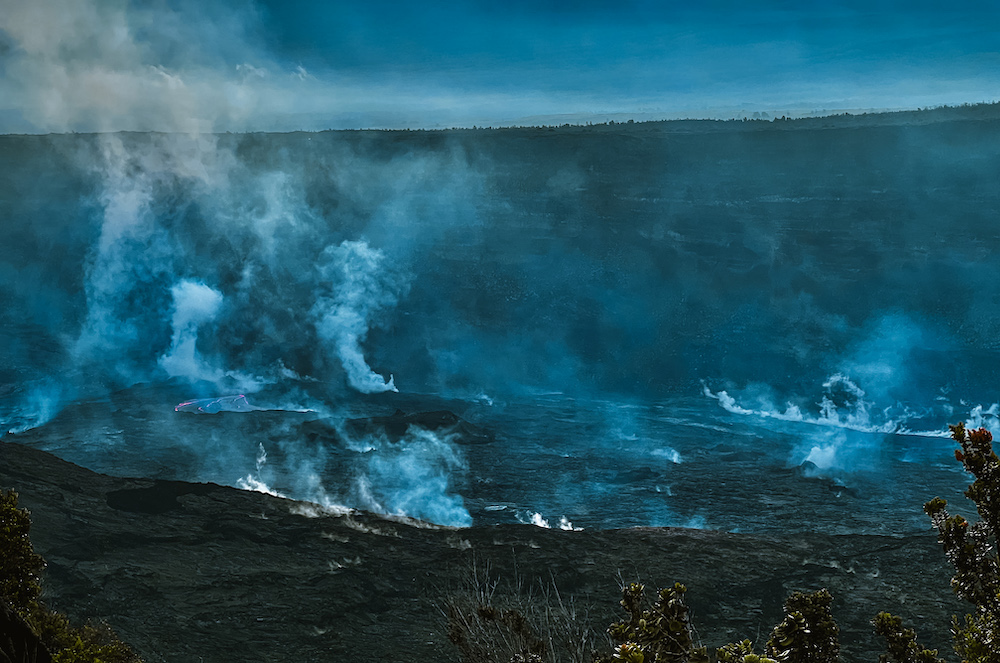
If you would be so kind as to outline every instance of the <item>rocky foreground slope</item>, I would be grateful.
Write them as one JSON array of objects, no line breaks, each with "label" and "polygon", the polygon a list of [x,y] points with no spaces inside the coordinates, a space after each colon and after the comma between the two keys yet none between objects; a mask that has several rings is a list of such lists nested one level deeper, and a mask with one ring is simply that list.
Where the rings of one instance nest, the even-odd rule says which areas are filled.
[{"label": "rocky foreground slope", "polygon": [[526,584],[555,582],[564,600],[573,599],[599,632],[615,617],[621,579],[640,579],[648,585],[685,582],[700,638],[709,647],[740,638],[763,639],[780,618],[781,604],[791,590],[827,587],[835,596],[834,613],[842,629],[843,658],[847,661],[874,661],[881,647],[867,622],[881,609],[902,615],[927,644],[950,652],[947,627],[951,614],[964,610],[949,589],[949,569],[932,533],[900,538],[881,536],[791,536],[787,539],[684,529],[641,529],[572,532],[527,526],[444,529],[362,513],[322,514],[315,506],[215,485],[102,476],[29,447],[0,442],[0,487],[17,489],[33,520],[32,541],[48,562],[44,583],[48,604],[76,619],[102,618],[149,661],[443,661],[455,658],[439,607],[446,596],[460,590],[473,564]]}]

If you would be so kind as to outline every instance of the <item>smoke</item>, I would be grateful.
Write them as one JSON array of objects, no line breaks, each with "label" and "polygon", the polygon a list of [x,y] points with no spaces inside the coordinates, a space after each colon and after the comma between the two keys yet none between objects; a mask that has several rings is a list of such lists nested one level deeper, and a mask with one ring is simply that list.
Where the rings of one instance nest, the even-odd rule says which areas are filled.
[{"label": "smoke", "polygon": [[883,460],[879,458],[880,445],[874,443],[870,437],[845,430],[825,430],[811,433],[793,451],[793,461],[804,467],[807,476],[828,476],[846,473],[869,472],[877,472]]},{"label": "smoke", "polygon": [[367,335],[370,325],[380,313],[395,306],[406,284],[385,265],[385,255],[379,250],[373,249],[364,241],[345,241],[337,246],[330,246],[325,250],[317,267],[321,279],[329,284],[328,292],[320,296],[313,310],[319,337],[330,344],[345,370],[350,386],[363,393],[398,392],[391,375],[388,380],[373,371],[365,359],[361,346]]},{"label": "smoke", "polygon": [[[470,220],[468,199],[475,191],[462,153],[448,149],[431,154],[377,156],[339,136],[326,135],[318,152],[310,152],[307,136],[293,159],[285,149],[272,149],[269,138],[174,134],[104,134],[61,141],[56,163],[83,179],[84,221],[69,241],[79,242],[79,300],[60,303],[66,327],[54,340],[69,357],[49,379],[64,383],[58,393],[93,395],[166,376],[202,383],[195,396],[256,391],[268,383],[337,384],[329,378],[343,369],[349,388],[366,394],[397,390],[392,375],[371,367],[385,360],[372,354],[386,339],[370,340],[372,329],[391,335],[399,319],[393,307],[409,291],[406,269],[447,232]],[[27,226],[43,241],[46,225],[38,218]],[[316,403],[315,394],[300,399],[286,391],[275,399]],[[43,411],[57,413],[59,397],[54,395]],[[23,398],[19,408],[25,412],[35,406]],[[373,234],[380,248],[370,239],[354,239]],[[78,266],[70,262],[62,271],[69,272]]]},{"label": "smoke", "polygon": [[[915,352],[924,349],[934,349],[942,345],[912,317],[896,312],[880,316],[862,332],[861,341],[852,348],[848,357],[841,361],[838,367],[842,375],[850,375],[852,379],[863,385],[868,397],[880,401],[899,398],[907,392],[913,373]],[[865,393],[853,393],[859,401],[865,397]],[[847,384],[844,380],[840,380],[837,384]],[[854,391],[859,388],[853,384]]]},{"label": "smoke", "polygon": [[[184,378],[192,382],[205,381],[233,386],[242,391],[254,392],[260,389],[269,380],[233,370],[225,370],[213,365],[200,354],[197,345],[200,329],[217,318],[224,302],[223,295],[218,291],[202,283],[188,280],[183,280],[171,288],[173,303],[172,325],[173,333],[169,350],[158,359],[159,366],[171,377]],[[241,395],[242,400],[237,407],[246,406],[245,396]],[[227,402],[226,409],[232,409],[232,405]],[[216,403],[222,403],[225,399],[216,399]]]},{"label": "smoke", "polygon": [[171,288],[174,304],[174,310],[172,319],[173,335],[170,348],[166,354],[160,357],[159,364],[170,377],[184,377],[192,381],[218,381],[222,376],[222,370],[208,366],[198,352],[196,345],[200,326],[215,319],[224,300],[221,293],[206,285],[192,281],[182,281]]},{"label": "smoke", "polygon": [[[4,8],[0,26],[11,97],[40,130],[57,131],[158,130],[163,134],[101,134],[66,143],[59,156],[97,184],[92,199],[98,231],[90,237],[82,274],[83,315],[76,330],[63,336],[73,366],[53,380],[78,381],[91,393],[146,381],[162,375],[252,392],[273,381],[312,381],[328,372],[324,354],[342,365],[353,388],[364,393],[396,390],[394,380],[373,371],[363,348],[371,325],[378,326],[407,287],[380,250],[347,239],[320,256],[313,247],[354,235],[376,219],[384,241],[396,236],[414,192],[429,192],[426,180],[462,172],[435,155],[385,164],[338,145],[317,173],[307,174],[284,153],[257,159],[236,153],[240,142],[206,132],[237,126],[252,111],[260,90],[283,86],[276,65],[251,39],[254,12],[225,5],[201,8],[192,4],[139,6],[114,0],[75,3],[46,0]],[[306,199],[305,183],[329,177],[334,199],[345,208],[332,215]],[[31,420],[41,422],[59,409],[59,395],[74,391],[66,384],[39,409],[25,398],[18,409],[39,411]],[[294,79],[311,85],[307,71],[297,66]],[[378,200],[390,212],[378,217],[369,200]],[[327,282],[312,293],[317,274]]]},{"label": "smoke", "polygon": [[[527,524],[546,529],[551,529],[552,527],[549,521],[543,517],[541,513],[535,512],[517,513],[517,520],[523,524]],[[573,532],[583,531],[583,527],[574,527],[572,522],[565,516],[561,516],[558,524],[558,528],[565,531],[575,531]]]},{"label": "smoke", "polygon": [[472,525],[472,518],[457,490],[468,470],[468,464],[454,437],[412,426],[399,441],[391,441],[381,435],[352,438],[346,431],[341,430],[346,446],[306,448],[297,439],[285,439],[279,448],[283,455],[278,465],[270,465],[262,444],[258,452],[255,471],[241,478],[236,484],[243,489],[275,493],[274,485],[285,486],[281,494],[318,504],[327,510],[361,509],[384,515],[414,518],[439,525],[465,527]]},{"label": "smoke", "polygon": [[[80,366],[114,376],[114,381],[128,385],[149,378],[151,360],[155,359],[161,342],[164,346],[174,333],[172,352],[193,350],[193,341],[179,329],[173,331],[163,323],[174,306],[184,310],[185,289],[171,290],[179,280],[177,272],[187,270],[182,239],[172,228],[179,214],[198,200],[218,195],[227,187],[227,174],[232,168],[231,154],[218,148],[215,137],[196,135],[137,135],[110,134],[79,142],[73,158],[86,170],[91,170],[98,180],[99,232],[85,264],[84,287],[87,314],[70,351]],[[183,191],[188,199],[177,199]]]},{"label": "smoke", "polygon": [[795,394],[780,400],[770,385],[752,384],[731,396],[725,389],[714,393],[703,384],[704,395],[717,400],[722,408],[735,415],[755,417],[762,421],[777,421],[811,426],[800,430],[789,460],[796,465],[802,465],[809,476],[832,476],[877,471],[886,461],[881,456],[887,449],[890,434],[933,438],[949,436],[945,425],[955,409],[941,396],[933,396],[934,386],[923,381],[926,375],[939,378],[920,366],[928,360],[921,354],[947,348],[947,342],[911,316],[894,312],[876,316],[859,331],[857,339],[842,356],[833,358],[829,363],[838,370],[821,381],[819,394],[809,399]]},{"label": "smoke", "polygon": [[123,347],[132,346],[139,340],[141,312],[130,306],[129,292],[160,279],[169,266],[169,239],[159,231],[151,208],[153,196],[153,176],[135,162],[119,138],[110,137],[100,141],[100,160],[96,166],[101,170],[103,189],[100,197],[103,213],[100,235],[89,260],[85,289],[87,301],[87,317],[76,343],[74,354],[83,359],[93,358],[99,361],[113,357],[120,375],[131,377],[136,371],[121,354]]},{"label": "smoke", "polygon": [[789,422],[805,423],[867,433],[892,433],[937,437],[948,433],[944,430],[922,430],[913,428],[914,421],[932,425],[934,410],[938,405],[932,402],[933,387],[915,378],[923,378],[927,371],[919,371],[923,352],[938,351],[948,346],[946,341],[933,334],[911,317],[898,313],[882,314],[858,331],[858,339],[842,356],[833,358],[828,363],[837,369],[820,383],[821,391],[811,399],[796,395],[779,398],[771,386],[759,383],[751,384],[732,395],[725,389],[714,393],[703,382],[703,393],[731,413]]},{"label": "smoke", "polygon": [[60,410],[62,399],[69,397],[66,393],[66,387],[53,380],[45,378],[25,385],[25,394],[16,401],[16,405],[12,408],[4,407],[0,412],[0,418],[9,433],[19,433],[44,424],[51,420]]},{"label": "smoke", "polygon": [[262,475],[265,469],[267,462],[267,453],[262,443],[258,445],[258,451],[255,462],[256,472],[248,475],[237,480],[236,486],[244,490],[265,493],[277,497],[286,497],[286,496],[274,490],[263,480]]},{"label": "smoke", "polygon": [[350,503],[360,508],[387,515],[410,516],[438,524],[465,528],[473,523],[460,495],[453,493],[453,477],[463,475],[469,468],[454,439],[448,435],[441,436],[418,427],[410,427],[405,437],[399,443],[392,443],[383,438],[367,439],[361,442],[367,450],[362,454],[349,497]]},{"label": "smoke", "polygon": [[[876,433],[932,430],[912,405],[927,390],[913,353],[934,346],[922,322],[900,315],[871,314],[910,286],[909,274],[867,252],[887,243],[866,224],[832,214],[830,236],[794,225],[841,205],[809,203],[813,193],[848,201],[848,189],[817,192],[797,179],[773,176],[798,170],[790,153],[811,164],[817,149],[782,143],[780,164],[761,152],[734,151],[728,134],[643,140],[627,150],[576,129],[525,141],[515,132],[250,136],[210,135],[212,131],[246,127],[280,106],[299,111],[299,91],[320,89],[315,76],[280,65],[254,43],[254,11],[216,3],[128,3],[123,0],[0,2],[5,96],[38,131],[161,130],[164,134],[63,137],[55,169],[78,170],[51,188],[94,215],[49,231],[42,212],[24,222],[32,241],[21,244],[36,262],[61,260],[59,241],[83,246],[53,288],[65,294],[53,343],[66,342],[67,365],[32,369],[12,429],[51,419],[64,398],[170,377],[199,383],[180,411],[246,411],[246,399],[222,395],[274,386],[267,399],[328,407],[351,391],[366,395],[397,391],[392,370],[411,394],[424,387],[440,395],[534,396],[548,390],[639,394],[652,399],[689,389],[695,375],[737,373],[775,385],[767,390],[705,391],[733,413],[814,426],[792,460],[831,470],[862,464]],[[230,483],[240,474],[293,496],[464,526],[472,521],[455,487],[468,465],[453,440],[414,430],[398,445],[376,438],[340,464],[289,432],[251,474],[253,445],[239,450],[240,437],[202,430],[185,441],[189,455]],[[644,449],[659,465],[678,464],[682,455],[633,422],[624,421],[609,443]],[[910,246],[938,246],[919,237],[893,253],[905,260]],[[851,207],[850,218],[872,218],[879,209]],[[853,158],[829,165],[852,176]],[[743,199],[759,201],[767,213],[744,207]],[[22,356],[33,362],[38,347],[29,343]],[[980,180],[968,179],[973,190],[993,191]],[[907,283],[894,287],[881,269]],[[927,290],[943,301],[946,287]],[[788,131],[785,140],[815,133]],[[930,285],[935,270],[920,271]]]}]

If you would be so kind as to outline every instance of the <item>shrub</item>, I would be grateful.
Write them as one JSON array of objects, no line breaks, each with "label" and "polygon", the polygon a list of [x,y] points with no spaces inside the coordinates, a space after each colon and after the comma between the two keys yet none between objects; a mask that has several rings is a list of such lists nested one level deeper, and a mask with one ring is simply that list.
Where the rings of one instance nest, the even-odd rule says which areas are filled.
[{"label": "shrub", "polygon": [[40,575],[45,565],[41,556],[35,553],[29,538],[30,516],[26,510],[18,508],[18,493],[11,491],[0,491],[0,594],[19,615],[26,615],[37,602],[41,593]]},{"label": "shrub", "polygon": [[598,658],[599,663],[609,663],[613,661],[626,661],[630,663],[707,663],[709,659],[706,648],[695,645],[692,629],[689,619],[689,609],[684,600],[686,587],[680,583],[660,590],[652,606],[647,607],[642,584],[634,582],[623,587],[621,605],[628,615],[627,619],[611,625],[607,633],[617,645],[613,656]]},{"label": "shrub", "polygon": [[717,660],[721,663],[777,663],[774,659],[769,658],[755,654],[753,648],[753,643],[749,640],[745,640],[738,643],[732,643],[722,647],[717,650]]},{"label": "shrub", "polygon": [[[687,590],[679,583],[659,591],[657,600],[650,609],[645,606],[643,584],[633,583],[623,588],[621,605],[629,615],[627,620],[610,625],[609,636],[618,644],[613,655],[597,659],[598,663],[625,661],[629,663],[706,663],[710,660],[707,648],[696,644],[684,596]],[[750,640],[728,644],[716,650],[716,659],[722,663],[835,663],[839,656],[838,628],[830,612],[832,597],[825,589],[812,593],[794,592],[785,603],[785,618],[773,631],[767,645],[767,656],[757,655]]]},{"label": "shrub", "polygon": [[917,644],[915,631],[903,627],[901,618],[882,611],[873,620],[875,632],[886,640],[888,653],[880,656],[879,663],[945,663],[943,659],[937,658],[937,650],[927,650]]},{"label": "shrub", "polygon": [[[75,628],[64,615],[50,610],[41,601],[41,572],[46,564],[41,556],[34,552],[29,536],[31,515],[24,509],[18,508],[18,494],[11,490],[0,492],[0,599],[15,614],[18,642],[10,642],[10,651],[25,651],[30,648],[34,651],[37,641],[44,646],[45,652],[38,653],[33,660],[51,660],[57,663],[141,663],[139,657],[104,624],[89,624]],[[4,655],[8,644],[0,642],[0,655]]]},{"label": "shrub", "polygon": [[958,597],[973,605],[973,612],[960,621],[954,616],[951,628],[956,652],[967,663],[990,663],[1000,660],[1000,560],[997,548],[1000,535],[1000,462],[992,448],[992,434],[987,429],[969,430],[961,423],[951,428],[953,438],[961,446],[955,453],[956,459],[976,478],[965,492],[966,496],[975,503],[980,520],[972,525],[960,515],[949,515],[946,501],[937,497],[923,506],[938,532],[938,538],[947,557],[956,570],[951,582],[952,589]]},{"label": "shrub", "polygon": [[835,663],[839,658],[840,647],[838,637],[839,629],[832,616],[830,609],[833,596],[825,589],[812,593],[794,592],[786,601],[784,608],[785,618],[773,631],[767,645],[767,656],[782,663]]}]

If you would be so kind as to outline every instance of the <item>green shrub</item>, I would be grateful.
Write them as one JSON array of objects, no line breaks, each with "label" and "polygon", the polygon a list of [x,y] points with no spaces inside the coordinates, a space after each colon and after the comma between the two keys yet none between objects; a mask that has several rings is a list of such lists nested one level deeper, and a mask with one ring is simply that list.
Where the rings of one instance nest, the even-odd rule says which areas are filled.
[{"label": "green shrub", "polygon": [[[627,662],[632,663],[707,663],[710,659],[707,648],[696,644],[684,596],[687,590],[679,583],[659,591],[657,601],[650,607],[645,606],[644,585],[632,583],[623,588],[623,597],[620,604],[628,614],[628,619],[611,625],[607,633],[617,645],[612,655],[598,658],[597,663]],[[838,628],[830,612],[832,597],[825,589],[811,594],[794,592],[785,603],[785,618],[773,631],[767,645],[766,656],[755,654],[751,640],[728,644],[716,650],[716,660],[722,663],[835,663],[839,656]]]},{"label": "green shrub", "polygon": [[53,653],[52,660],[56,663],[141,663],[139,657],[124,643],[120,641],[106,624],[89,624],[75,628],[64,615],[50,610],[41,602],[41,572],[46,564],[41,556],[34,552],[29,536],[31,515],[24,509],[18,508],[18,494],[11,490],[0,492],[0,601],[6,602],[41,641],[47,651]]},{"label": "green shrub", "polygon": [[960,621],[954,616],[951,628],[956,652],[966,663],[994,663],[1000,660],[1000,559],[997,548],[1000,538],[1000,462],[992,448],[992,434],[987,429],[969,430],[961,423],[951,428],[953,438],[961,446],[955,453],[956,459],[976,478],[965,492],[966,496],[975,503],[980,520],[972,525],[960,515],[950,516],[944,499],[936,498],[923,506],[938,532],[938,539],[955,570],[951,585],[955,595],[973,605],[973,612]]},{"label": "green shrub", "polygon": [[17,508],[18,494],[12,490],[8,491],[0,491],[0,594],[18,614],[25,616],[38,601],[41,592],[40,575],[45,565],[42,557],[34,552],[29,536],[31,523],[29,514],[26,510]]},{"label": "green shrub", "polygon": [[597,659],[601,663],[609,663],[613,661],[626,661],[630,663],[708,663],[707,649],[695,645],[688,613],[689,609],[684,600],[686,587],[678,583],[671,587],[660,590],[652,606],[647,606],[643,584],[635,582],[623,587],[621,605],[628,615],[626,620],[612,624],[607,633],[617,645],[613,656]]},{"label": "green shrub", "polygon": [[773,631],[767,645],[767,656],[781,663],[835,663],[839,658],[840,647],[838,637],[839,629],[832,616],[830,609],[832,597],[828,590],[823,589],[813,593],[794,592],[786,601],[784,608],[785,618]]},{"label": "green shrub", "polygon": [[872,620],[876,633],[886,640],[888,653],[880,656],[879,663],[945,663],[943,659],[937,658],[937,650],[927,650],[917,644],[915,631],[903,627],[901,618],[882,611]]},{"label": "green shrub", "polygon": [[745,640],[738,643],[732,643],[722,647],[717,650],[717,660],[721,663],[775,663],[777,662],[773,659],[755,654],[753,648],[753,643],[749,640]]}]

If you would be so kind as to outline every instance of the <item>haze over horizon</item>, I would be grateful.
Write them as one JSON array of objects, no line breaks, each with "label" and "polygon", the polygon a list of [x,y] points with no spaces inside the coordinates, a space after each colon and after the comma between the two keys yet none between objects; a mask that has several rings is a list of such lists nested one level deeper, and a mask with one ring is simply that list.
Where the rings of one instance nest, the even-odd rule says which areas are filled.
[{"label": "haze over horizon", "polygon": [[302,1],[190,0],[0,0],[0,133],[141,130],[185,132],[479,126],[634,119],[729,118],[763,112],[797,116],[856,110],[893,110],[996,101],[1000,96],[1000,9],[986,2],[961,4],[882,2],[792,3],[775,0],[750,5],[727,0],[692,8],[683,3],[630,0],[623,2],[444,2],[417,4],[384,0],[322,4]]}]

